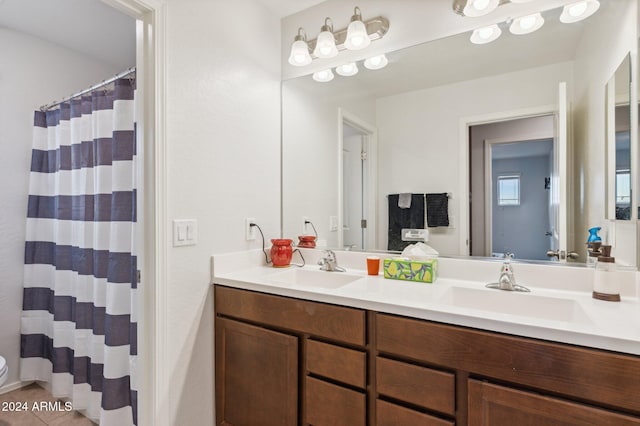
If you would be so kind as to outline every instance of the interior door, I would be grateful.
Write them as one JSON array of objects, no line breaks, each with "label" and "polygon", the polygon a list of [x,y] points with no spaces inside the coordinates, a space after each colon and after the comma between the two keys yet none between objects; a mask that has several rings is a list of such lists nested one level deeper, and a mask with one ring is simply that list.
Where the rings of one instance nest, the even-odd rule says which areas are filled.
[{"label": "interior door", "polygon": [[551,180],[551,219],[552,227],[550,239],[550,250],[558,254],[558,259],[562,262],[566,261],[566,254],[568,251],[568,216],[569,186],[568,175],[569,177],[568,148],[569,138],[568,129],[569,109],[567,97],[567,86],[566,82],[560,82],[558,92],[558,106],[555,123],[556,129],[556,134],[554,146],[554,165]]}]

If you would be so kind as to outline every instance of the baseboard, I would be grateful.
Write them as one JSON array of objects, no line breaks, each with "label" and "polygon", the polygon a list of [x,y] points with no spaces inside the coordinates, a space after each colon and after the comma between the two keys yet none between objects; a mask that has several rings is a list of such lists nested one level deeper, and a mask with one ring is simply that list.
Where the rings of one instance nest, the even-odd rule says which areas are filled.
[{"label": "baseboard", "polygon": [[5,386],[0,387],[0,394],[2,394],[7,393],[20,388],[30,385],[33,381],[17,381],[12,383],[4,385]]}]

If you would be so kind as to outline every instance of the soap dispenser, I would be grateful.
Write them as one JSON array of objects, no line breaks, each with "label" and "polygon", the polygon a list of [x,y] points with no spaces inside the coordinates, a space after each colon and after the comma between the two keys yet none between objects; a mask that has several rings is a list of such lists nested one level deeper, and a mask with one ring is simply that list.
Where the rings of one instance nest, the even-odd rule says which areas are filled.
[{"label": "soap dispenser", "polygon": [[602,243],[601,237],[597,234],[601,229],[601,227],[593,227],[588,230],[589,232],[589,236],[586,243],[587,247],[587,267],[595,267],[598,256],[601,254],[599,250]]},{"label": "soap dispenser", "polygon": [[598,257],[594,275],[594,281],[593,298],[601,300],[618,302],[621,300],[620,295],[620,282],[617,271],[617,267],[615,262],[615,258],[611,256],[611,245],[602,245],[600,248],[600,256]]}]

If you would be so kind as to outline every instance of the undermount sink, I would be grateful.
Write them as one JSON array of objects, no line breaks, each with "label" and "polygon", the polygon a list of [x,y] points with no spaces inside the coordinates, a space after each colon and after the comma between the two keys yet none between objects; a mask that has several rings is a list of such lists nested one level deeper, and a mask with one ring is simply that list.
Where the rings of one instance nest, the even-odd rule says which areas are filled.
[{"label": "undermount sink", "polygon": [[450,287],[442,297],[441,302],[457,307],[481,310],[495,313],[529,317],[538,319],[576,323],[590,323],[590,319],[578,303],[571,299],[542,296],[529,293],[512,292],[496,290],[467,288],[468,287]]},{"label": "undermount sink", "polygon": [[270,276],[269,280],[276,283],[305,286],[309,287],[329,289],[336,289],[362,278],[361,276],[348,274],[341,272],[330,272],[317,270],[303,269],[290,269]]}]

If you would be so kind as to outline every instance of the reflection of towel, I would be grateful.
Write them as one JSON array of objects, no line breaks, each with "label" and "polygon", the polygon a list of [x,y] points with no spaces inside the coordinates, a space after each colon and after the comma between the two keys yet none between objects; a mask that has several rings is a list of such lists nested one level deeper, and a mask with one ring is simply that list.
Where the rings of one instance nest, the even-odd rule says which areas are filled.
[{"label": "reflection of towel", "polygon": [[411,207],[412,195],[411,193],[401,193],[400,195],[399,193],[398,203],[398,207],[404,209],[410,208]]},{"label": "reflection of towel", "polygon": [[411,201],[410,208],[399,208],[399,194],[391,194],[388,196],[389,216],[388,239],[388,250],[397,251],[401,251],[411,243],[402,241],[401,234],[401,230],[405,228],[424,229],[424,194],[411,194]]},{"label": "reflection of towel", "polygon": [[427,221],[428,227],[441,227],[439,226],[448,227],[449,225],[448,210],[448,193],[440,193],[438,194],[426,194],[427,216]]}]

